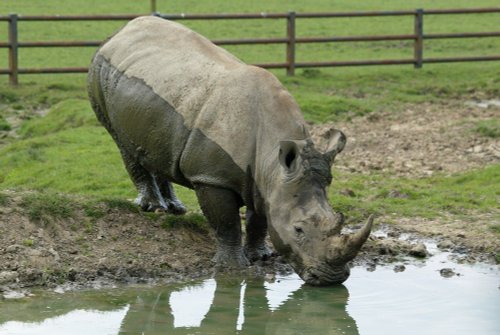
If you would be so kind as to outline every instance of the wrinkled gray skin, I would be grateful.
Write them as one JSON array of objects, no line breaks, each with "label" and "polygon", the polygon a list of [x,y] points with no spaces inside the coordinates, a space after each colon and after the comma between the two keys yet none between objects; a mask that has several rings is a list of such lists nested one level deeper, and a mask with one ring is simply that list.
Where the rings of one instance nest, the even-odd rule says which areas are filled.
[{"label": "wrinkled gray skin", "polygon": [[[223,266],[246,266],[250,261],[269,256],[270,250],[265,242],[267,230],[277,251],[284,255],[301,277],[311,285],[324,285],[340,283],[349,277],[347,262],[353,259],[369,235],[372,219],[354,235],[340,235],[343,217],[334,213],[328,203],[326,190],[332,179],[330,169],[335,157],[344,148],[346,137],[339,131],[334,130],[329,133],[329,145],[319,152],[311,141],[299,108],[293,98],[272,74],[262,69],[247,65],[201,36],[176,23],[154,17],[141,17],[130,22],[103,45],[93,58],[88,77],[88,88],[91,104],[98,118],[116,142],[128,171],[139,192],[136,202],[146,211],[162,210],[181,215],[187,210],[174,194],[171,182],[194,189],[204,213],[216,233],[218,248],[214,261]],[[239,209],[246,205],[246,240],[243,247]]]}]

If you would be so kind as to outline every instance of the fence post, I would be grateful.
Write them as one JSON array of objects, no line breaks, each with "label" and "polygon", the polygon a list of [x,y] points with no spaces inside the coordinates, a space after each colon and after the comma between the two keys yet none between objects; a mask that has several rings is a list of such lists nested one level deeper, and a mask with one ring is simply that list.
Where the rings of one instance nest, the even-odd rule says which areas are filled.
[{"label": "fence post", "polygon": [[9,26],[8,30],[9,40],[10,47],[9,45],[9,80],[11,85],[17,85],[18,83],[18,23],[18,14],[9,14]]},{"label": "fence post", "polygon": [[415,35],[414,50],[414,69],[418,69],[422,68],[423,62],[423,16],[424,12],[423,9],[417,9],[415,13],[414,31]]},{"label": "fence post", "polygon": [[287,45],[287,75],[292,77],[295,73],[295,46],[296,42],[295,21],[296,15],[293,11],[288,13],[287,20],[287,36],[288,40]]},{"label": "fence post", "polygon": [[150,0],[150,7],[151,13],[156,13],[157,11],[156,0]]}]

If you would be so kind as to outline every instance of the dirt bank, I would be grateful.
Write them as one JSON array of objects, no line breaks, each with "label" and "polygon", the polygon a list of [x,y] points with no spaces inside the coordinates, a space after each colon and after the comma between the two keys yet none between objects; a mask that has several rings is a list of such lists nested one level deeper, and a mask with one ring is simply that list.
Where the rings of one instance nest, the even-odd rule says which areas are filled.
[{"label": "dirt bank", "polygon": [[[37,286],[53,288],[60,285],[71,288],[109,286],[118,283],[168,282],[184,280],[210,275],[215,271],[211,258],[215,251],[213,234],[204,223],[193,224],[193,218],[188,216],[187,223],[178,218],[161,214],[144,214],[129,208],[117,208],[104,203],[97,205],[102,212],[98,219],[83,206],[74,205],[72,216],[68,218],[45,216],[35,219],[27,208],[23,208],[23,194],[7,192],[0,210],[0,292]],[[370,266],[394,261],[407,256],[425,258],[429,252],[421,249],[423,240],[432,236],[441,249],[453,252],[464,261],[492,261],[493,250],[500,250],[498,239],[482,227],[467,225],[462,222],[432,222],[419,219],[400,219],[397,224],[384,225],[385,218],[379,218],[378,230],[365,245],[362,252],[355,261],[357,265]],[[262,276],[279,272],[288,272],[292,269],[278,256],[266,261],[261,261],[244,270],[247,274]],[[406,232],[417,232],[411,236]]]}]

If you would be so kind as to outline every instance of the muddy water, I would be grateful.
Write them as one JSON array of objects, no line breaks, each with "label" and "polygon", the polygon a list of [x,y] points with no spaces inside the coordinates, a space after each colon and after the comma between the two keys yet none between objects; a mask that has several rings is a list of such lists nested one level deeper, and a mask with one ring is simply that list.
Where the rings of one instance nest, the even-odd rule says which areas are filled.
[{"label": "muddy water", "polygon": [[[423,263],[408,260],[388,266],[367,269],[359,267],[353,269],[351,277],[344,286],[325,288],[308,287],[295,275],[277,277],[270,280],[250,278],[214,278],[172,286],[123,288],[64,293],[44,292],[31,297],[0,301],[0,335],[32,334],[71,335],[86,334],[324,334],[500,334],[500,272],[497,266],[485,265],[462,265],[449,261],[447,253],[440,253]],[[452,270],[439,271],[445,267]]]}]

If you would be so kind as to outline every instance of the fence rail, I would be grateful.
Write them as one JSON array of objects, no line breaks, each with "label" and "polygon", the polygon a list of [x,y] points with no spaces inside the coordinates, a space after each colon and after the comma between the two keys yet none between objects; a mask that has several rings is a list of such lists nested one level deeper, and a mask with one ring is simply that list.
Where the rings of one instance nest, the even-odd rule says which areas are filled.
[{"label": "fence rail", "polygon": [[[286,69],[288,75],[294,75],[295,68],[354,66],[393,65],[413,64],[415,68],[420,68],[426,63],[493,61],[500,61],[500,55],[467,57],[423,58],[424,40],[439,39],[474,38],[500,37],[500,31],[486,32],[442,33],[424,34],[423,24],[425,15],[446,15],[467,14],[500,13],[500,8],[491,8],[450,9],[386,11],[345,12],[329,13],[297,13],[293,12],[283,13],[237,14],[161,14],[156,12],[152,14],[170,20],[217,20],[286,19],[287,36],[280,38],[261,38],[213,40],[215,44],[222,45],[286,44],[286,61],[273,63],[254,64],[265,68]],[[20,21],[123,21],[133,19],[143,14],[123,15],[24,15],[11,14],[6,16],[0,16],[0,21],[8,22],[8,42],[0,42],[0,48],[8,48],[9,68],[0,70],[0,75],[7,74],[12,85],[17,85],[19,74],[68,73],[83,73],[88,71],[86,67],[38,68],[20,68],[18,58],[19,48],[72,47],[95,47],[100,45],[103,41],[18,41],[18,25]],[[395,40],[414,40],[413,46],[414,54],[413,58],[399,59],[344,61],[308,62],[296,62],[296,45],[306,43],[332,43],[382,41],[393,41]],[[386,16],[414,16],[414,34],[354,36],[306,37],[296,37],[296,19],[337,18],[366,17],[383,17]],[[151,8],[155,10],[155,1],[151,0]]]}]

